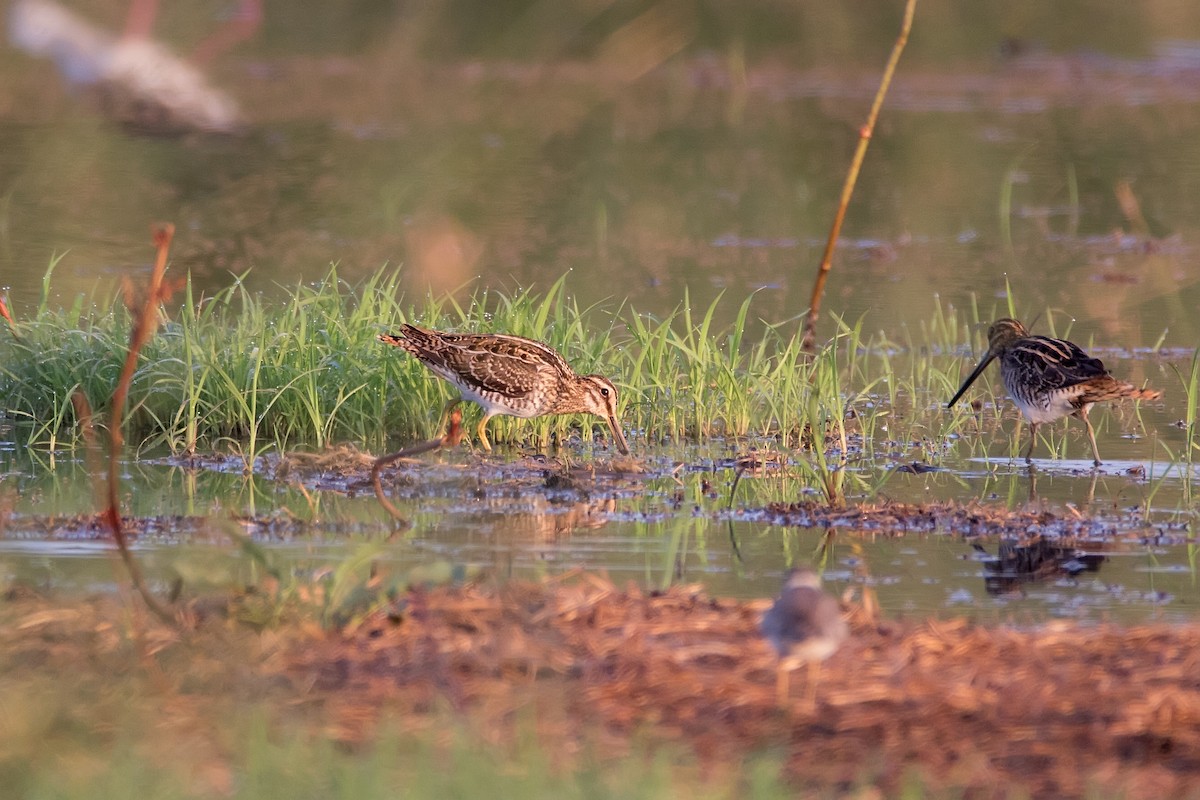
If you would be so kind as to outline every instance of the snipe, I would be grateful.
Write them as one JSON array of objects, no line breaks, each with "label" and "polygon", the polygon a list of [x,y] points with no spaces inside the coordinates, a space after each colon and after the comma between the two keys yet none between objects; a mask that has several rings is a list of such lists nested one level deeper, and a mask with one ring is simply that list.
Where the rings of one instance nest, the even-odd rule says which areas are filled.
[{"label": "snipe", "polygon": [[999,358],[1001,378],[1006,391],[1030,424],[1031,434],[1025,458],[1028,463],[1034,445],[1038,426],[1070,415],[1081,419],[1086,426],[1096,467],[1101,465],[1093,428],[1087,414],[1095,402],[1124,399],[1157,400],[1162,396],[1160,391],[1140,388],[1114,378],[1099,359],[1090,357],[1075,344],[1062,339],[1033,335],[1017,320],[1005,318],[995,322],[988,330],[989,350],[946,406],[953,406],[993,359]]},{"label": "snipe", "polygon": [[455,334],[436,331],[405,323],[399,335],[380,334],[378,340],[404,349],[437,375],[457,387],[462,396],[447,404],[447,410],[466,399],[481,405],[484,413],[477,430],[483,450],[492,450],[486,434],[486,424],[492,416],[499,414],[530,418],[553,414],[586,413],[604,418],[619,451],[627,455],[629,451],[617,414],[618,389],[602,375],[577,375],[556,350],[534,340],[506,334]]},{"label": "snipe", "polygon": [[805,663],[809,665],[809,696],[815,699],[815,685],[820,663],[832,655],[849,636],[849,629],[842,617],[839,605],[836,599],[822,590],[819,576],[812,568],[803,567],[788,572],[780,595],[762,619],[761,630],[779,656],[776,687],[779,704],[784,706],[789,696],[790,671]]}]

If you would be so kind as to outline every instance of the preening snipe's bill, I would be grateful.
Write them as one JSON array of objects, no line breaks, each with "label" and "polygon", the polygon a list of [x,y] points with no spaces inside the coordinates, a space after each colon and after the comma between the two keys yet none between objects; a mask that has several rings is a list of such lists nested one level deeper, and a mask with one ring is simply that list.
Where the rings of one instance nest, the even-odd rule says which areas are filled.
[{"label": "preening snipe's bill", "polygon": [[629,450],[618,416],[618,393],[612,382],[602,375],[578,375],[555,350],[535,340],[504,334],[444,333],[405,323],[399,335],[381,334],[378,340],[404,349],[436,374],[456,387],[462,396],[447,405],[447,410],[463,400],[473,401],[482,407],[484,414],[477,428],[480,443],[486,452],[492,449],[485,430],[488,419],[498,414],[529,418],[546,415],[583,413],[602,417],[607,423],[614,443],[621,453],[628,454]]},{"label": "preening snipe's bill", "polygon": [[1160,391],[1138,387],[1114,378],[1099,359],[1090,357],[1074,343],[1062,339],[1033,335],[1017,320],[1006,318],[997,321],[988,329],[988,351],[947,405],[953,406],[993,359],[999,359],[1002,382],[1008,394],[1030,424],[1030,442],[1024,458],[1029,462],[1038,426],[1070,415],[1081,419],[1087,428],[1095,465],[1101,465],[1093,428],[1087,414],[1095,402],[1126,399],[1156,400],[1162,397]]}]

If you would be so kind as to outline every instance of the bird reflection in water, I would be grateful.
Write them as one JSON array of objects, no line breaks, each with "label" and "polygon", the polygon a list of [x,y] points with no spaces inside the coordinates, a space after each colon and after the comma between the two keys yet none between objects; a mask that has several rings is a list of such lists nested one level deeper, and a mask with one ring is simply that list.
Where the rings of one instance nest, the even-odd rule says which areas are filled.
[{"label": "bird reflection in water", "polygon": [[1098,572],[1100,565],[1108,559],[1105,555],[1086,550],[1078,542],[1066,543],[1043,539],[1038,539],[1022,544],[1011,541],[1001,541],[997,555],[993,556],[977,543],[972,546],[980,554],[984,569],[985,590],[989,595],[996,596],[1019,592],[1027,584],[1067,577],[1075,577],[1086,572]]}]

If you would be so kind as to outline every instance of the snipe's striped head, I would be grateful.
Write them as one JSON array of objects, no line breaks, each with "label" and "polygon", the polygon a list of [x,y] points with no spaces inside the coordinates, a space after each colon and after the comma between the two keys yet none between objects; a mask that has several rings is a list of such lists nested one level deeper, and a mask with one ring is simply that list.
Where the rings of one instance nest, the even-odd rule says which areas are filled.
[{"label": "snipe's striped head", "polygon": [[618,391],[615,385],[606,377],[595,373],[577,377],[575,391],[563,394],[559,399],[551,413],[587,413],[603,418],[607,423],[619,452],[627,454],[629,450],[618,415]]},{"label": "snipe's striped head", "polygon": [[1017,320],[1009,318],[1002,318],[993,323],[988,330],[989,355],[995,357],[1019,340],[1030,336],[1029,332],[1022,323]]},{"label": "snipe's striped head", "polygon": [[1002,318],[993,323],[988,330],[988,350],[977,366],[964,381],[959,389],[947,404],[948,408],[953,406],[992,361],[1021,340],[1029,337],[1029,332],[1022,323],[1017,320],[1009,318]]}]

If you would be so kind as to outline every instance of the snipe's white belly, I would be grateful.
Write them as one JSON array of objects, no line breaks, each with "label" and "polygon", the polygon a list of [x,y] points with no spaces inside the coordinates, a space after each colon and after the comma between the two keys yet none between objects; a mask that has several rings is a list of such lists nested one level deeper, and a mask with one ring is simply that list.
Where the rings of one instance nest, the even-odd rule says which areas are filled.
[{"label": "snipe's white belly", "polygon": [[1032,394],[1018,386],[1012,386],[1006,379],[1005,384],[1009,395],[1024,417],[1032,423],[1039,424],[1052,422],[1076,412],[1077,408],[1071,402],[1082,393],[1082,387],[1071,387],[1046,393]]}]

